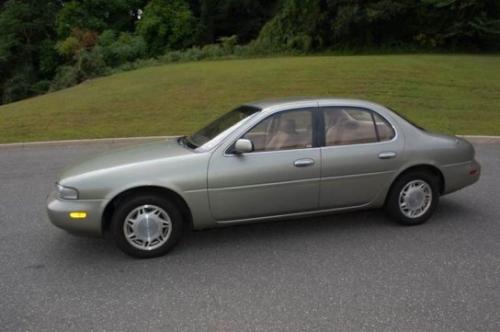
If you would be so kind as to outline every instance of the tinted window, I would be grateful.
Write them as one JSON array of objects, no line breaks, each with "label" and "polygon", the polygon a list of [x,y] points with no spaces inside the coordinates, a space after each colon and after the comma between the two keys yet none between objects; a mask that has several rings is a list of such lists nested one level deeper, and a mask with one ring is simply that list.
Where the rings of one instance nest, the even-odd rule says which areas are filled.
[{"label": "tinted window", "polygon": [[364,110],[349,108],[327,108],[324,113],[325,133],[325,141],[327,146],[336,145],[358,144],[363,143],[377,142],[378,141],[372,117],[370,112]]},{"label": "tinted window", "polygon": [[395,134],[393,127],[389,124],[387,120],[386,120],[378,114],[377,113],[373,113],[374,119],[376,126],[377,132],[378,130],[379,141],[386,141],[390,140],[394,138]]},{"label": "tinted window", "polygon": [[265,151],[307,148],[312,147],[313,138],[312,129],[312,113],[308,110],[296,110],[292,111],[281,112],[266,118],[244,135],[243,138],[250,139],[253,143],[254,147],[254,151]]},{"label": "tinted window", "polygon": [[378,114],[368,110],[355,108],[332,107],[324,109],[325,136],[325,142],[327,146],[369,143],[393,139],[395,133],[389,123]]},{"label": "tinted window", "polygon": [[260,109],[254,107],[248,106],[242,106],[230,112],[225,114],[187,138],[188,142],[195,147],[198,147],[203,145],[214,139],[225,131],[231,128],[255,113],[260,111]]}]

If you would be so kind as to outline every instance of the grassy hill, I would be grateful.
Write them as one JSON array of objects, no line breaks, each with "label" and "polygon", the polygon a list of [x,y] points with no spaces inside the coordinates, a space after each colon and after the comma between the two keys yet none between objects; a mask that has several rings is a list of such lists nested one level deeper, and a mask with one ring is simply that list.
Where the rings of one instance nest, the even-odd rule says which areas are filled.
[{"label": "grassy hill", "polygon": [[208,121],[243,102],[270,97],[324,95],[369,99],[392,107],[428,129],[458,134],[500,135],[500,56],[446,55],[387,55],[381,56],[334,56],[300,57],[213,61],[167,65],[142,69],[93,80],[72,88],[0,107],[0,142],[6,142],[181,134],[190,133]]}]

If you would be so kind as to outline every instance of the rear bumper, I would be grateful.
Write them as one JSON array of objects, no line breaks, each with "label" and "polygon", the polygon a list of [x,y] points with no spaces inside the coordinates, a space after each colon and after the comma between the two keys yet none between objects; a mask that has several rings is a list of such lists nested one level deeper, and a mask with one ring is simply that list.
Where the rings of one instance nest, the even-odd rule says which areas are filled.
[{"label": "rear bumper", "polygon": [[[98,237],[102,236],[102,208],[104,205],[102,200],[61,200],[57,198],[55,192],[52,192],[47,199],[47,212],[50,220],[54,225],[71,233],[82,235]],[[74,219],[70,218],[70,212],[81,211],[86,212],[87,216],[83,219]]]},{"label": "rear bumper", "polygon": [[443,194],[447,194],[455,191],[465,187],[471,185],[479,180],[481,172],[481,165],[475,160],[470,161],[462,163],[447,165],[442,168],[444,178],[445,182],[445,186]]}]

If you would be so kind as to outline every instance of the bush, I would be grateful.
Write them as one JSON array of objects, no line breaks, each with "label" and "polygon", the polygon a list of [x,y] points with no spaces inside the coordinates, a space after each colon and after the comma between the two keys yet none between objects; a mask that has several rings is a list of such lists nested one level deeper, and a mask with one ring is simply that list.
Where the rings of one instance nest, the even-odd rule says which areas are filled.
[{"label": "bush", "polygon": [[60,54],[67,57],[70,57],[77,53],[81,48],[80,42],[77,38],[73,36],[69,36],[69,37],[62,41],[58,43],[57,42],[56,48],[59,53]]},{"label": "bush", "polygon": [[89,51],[86,50],[81,52],[78,57],[76,65],[80,81],[105,74],[107,70],[106,64],[102,54],[98,48],[94,48],[93,50]]},{"label": "bush", "polygon": [[84,30],[76,28],[72,30],[72,34],[64,40],[57,43],[56,48],[59,53],[64,56],[68,57],[76,57],[80,51],[92,49],[96,45],[98,36],[96,32],[88,30]]},{"label": "bush", "polygon": [[160,0],[151,0],[145,7],[141,20],[138,22],[136,31],[142,36],[147,43],[148,49],[150,55],[159,55],[167,49],[180,49],[192,45],[195,32],[195,26],[196,20],[191,11],[188,4],[182,0],[172,0],[168,1]]},{"label": "bush", "polygon": [[159,58],[162,63],[166,63],[175,62],[181,61],[183,56],[183,52],[181,51],[169,51]]},{"label": "bush", "polygon": [[80,52],[75,65],[71,66],[61,66],[57,71],[55,76],[50,85],[50,90],[55,91],[73,86],[87,79],[103,75],[109,73],[109,68],[107,68],[101,54],[96,49],[90,51],[86,50]]},{"label": "bush", "polygon": [[225,37],[221,37],[217,40],[220,42],[221,46],[224,51],[225,54],[232,54],[236,45],[238,40],[237,35],[231,35],[233,36]]},{"label": "bush", "polygon": [[55,76],[50,85],[50,91],[55,91],[70,87],[75,85],[79,83],[79,74],[78,69],[74,66],[62,66],[58,68]]},{"label": "bush", "polygon": [[3,93],[2,98],[2,103],[7,103],[12,102],[26,98],[33,95],[32,91],[31,86],[34,80],[33,75],[32,67],[28,66],[28,67],[22,69],[13,76],[5,81]]},{"label": "bush", "polygon": [[204,58],[218,58],[227,55],[224,48],[217,44],[209,44],[204,46],[201,50],[204,56]]},{"label": "bush", "polygon": [[182,60],[185,61],[197,61],[201,60],[206,57],[205,56],[202,50],[198,47],[193,47],[188,49],[183,52],[183,56]]},{"label": "bush", "polygon": [[243,46],[235,45],[231,44],[235,41],[235,38],[229,37],[230,41],[225,40],[221,42],[224,44],[210,44],[206,45],[201,48],[197,47],[193,47],[182,51],[169,51],[159,58],[160,63],[184,62],[191,61],[197,61],[205,59],[214,59],[227,57],[233,55],[236,51],[240,55],[246,55],[246,51],[242,51],[246,48]]},{"label": "bush", "polygon": [[97,47],[102,55],[106,65],[114,67],[142,58],[146,55],[147,47],[146,43],[142,37],[130,34],[131,33],[120,33],[119,35],[115,32],[111,30],[107,30],[100,35]]},{"label": "bush", "polygon": [[49,91],[51,82],[48,80],[43,80],[36,82],[31,88],[31,89],[34,95],[37,95],[45,93]]}]

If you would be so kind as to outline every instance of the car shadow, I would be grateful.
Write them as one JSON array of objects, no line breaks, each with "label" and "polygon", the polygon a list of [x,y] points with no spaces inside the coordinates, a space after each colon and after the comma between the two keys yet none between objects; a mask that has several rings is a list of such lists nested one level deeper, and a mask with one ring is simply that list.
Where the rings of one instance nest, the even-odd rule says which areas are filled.
[{"label": "car shadow", "polygon": [[350,231],[354,232],[379,227],[394,227],[393,223],[385,217],[384,211],[376,210],[354,212],[312,217],[287,219],[253,223],[229,225],[224,227],[189,232],[182,241],[183,245],[179,250],[189,250],[189,247],[203,246],[206,250],[218,246],[222,241],[224,244],[248,242],[253,240],[258,242],[265,241],[273,241],[286,238],[301,239],[305,241],[313,240],[318,236],[332,233]]},{"label": "car shadow", "polygon": [[[376,236],[388,231],[394,232],[409,229],[390,220],[381,209],[370,210],[296,219],[289,219],[248,224],[242,224],[197,231],[186,231],[179,243],[167,256],[172,257],[193,254],[202,250],[206,252],[212,250],[216,251],[225,250],[232,247],[245,247],[250,250],[254,247],[274,244],[278,241],[304,243],[318,241],[327,238],[334,241],[341,236],[357,237],[365,239],[371,235]],[[68,236],[64,231],[58,235],[58,247],[51,246],[53,255],[69,256],[73,259],[78,259],[79,264],[86,261],[91,262],[97,259],[129,260],[130,258],[120,252],[115,246],[109,234],[103,240],[96,238],[88,238],[76,236]],[[435,231],[436,227],[442,228],[455,227],[457,222],[463,223],[470,219],[463,216],[478,214],[476,210],[469,206],[465,206],[451,199],[443,198],[435,214],[428,224],[416,228],[431,226]]]}]

